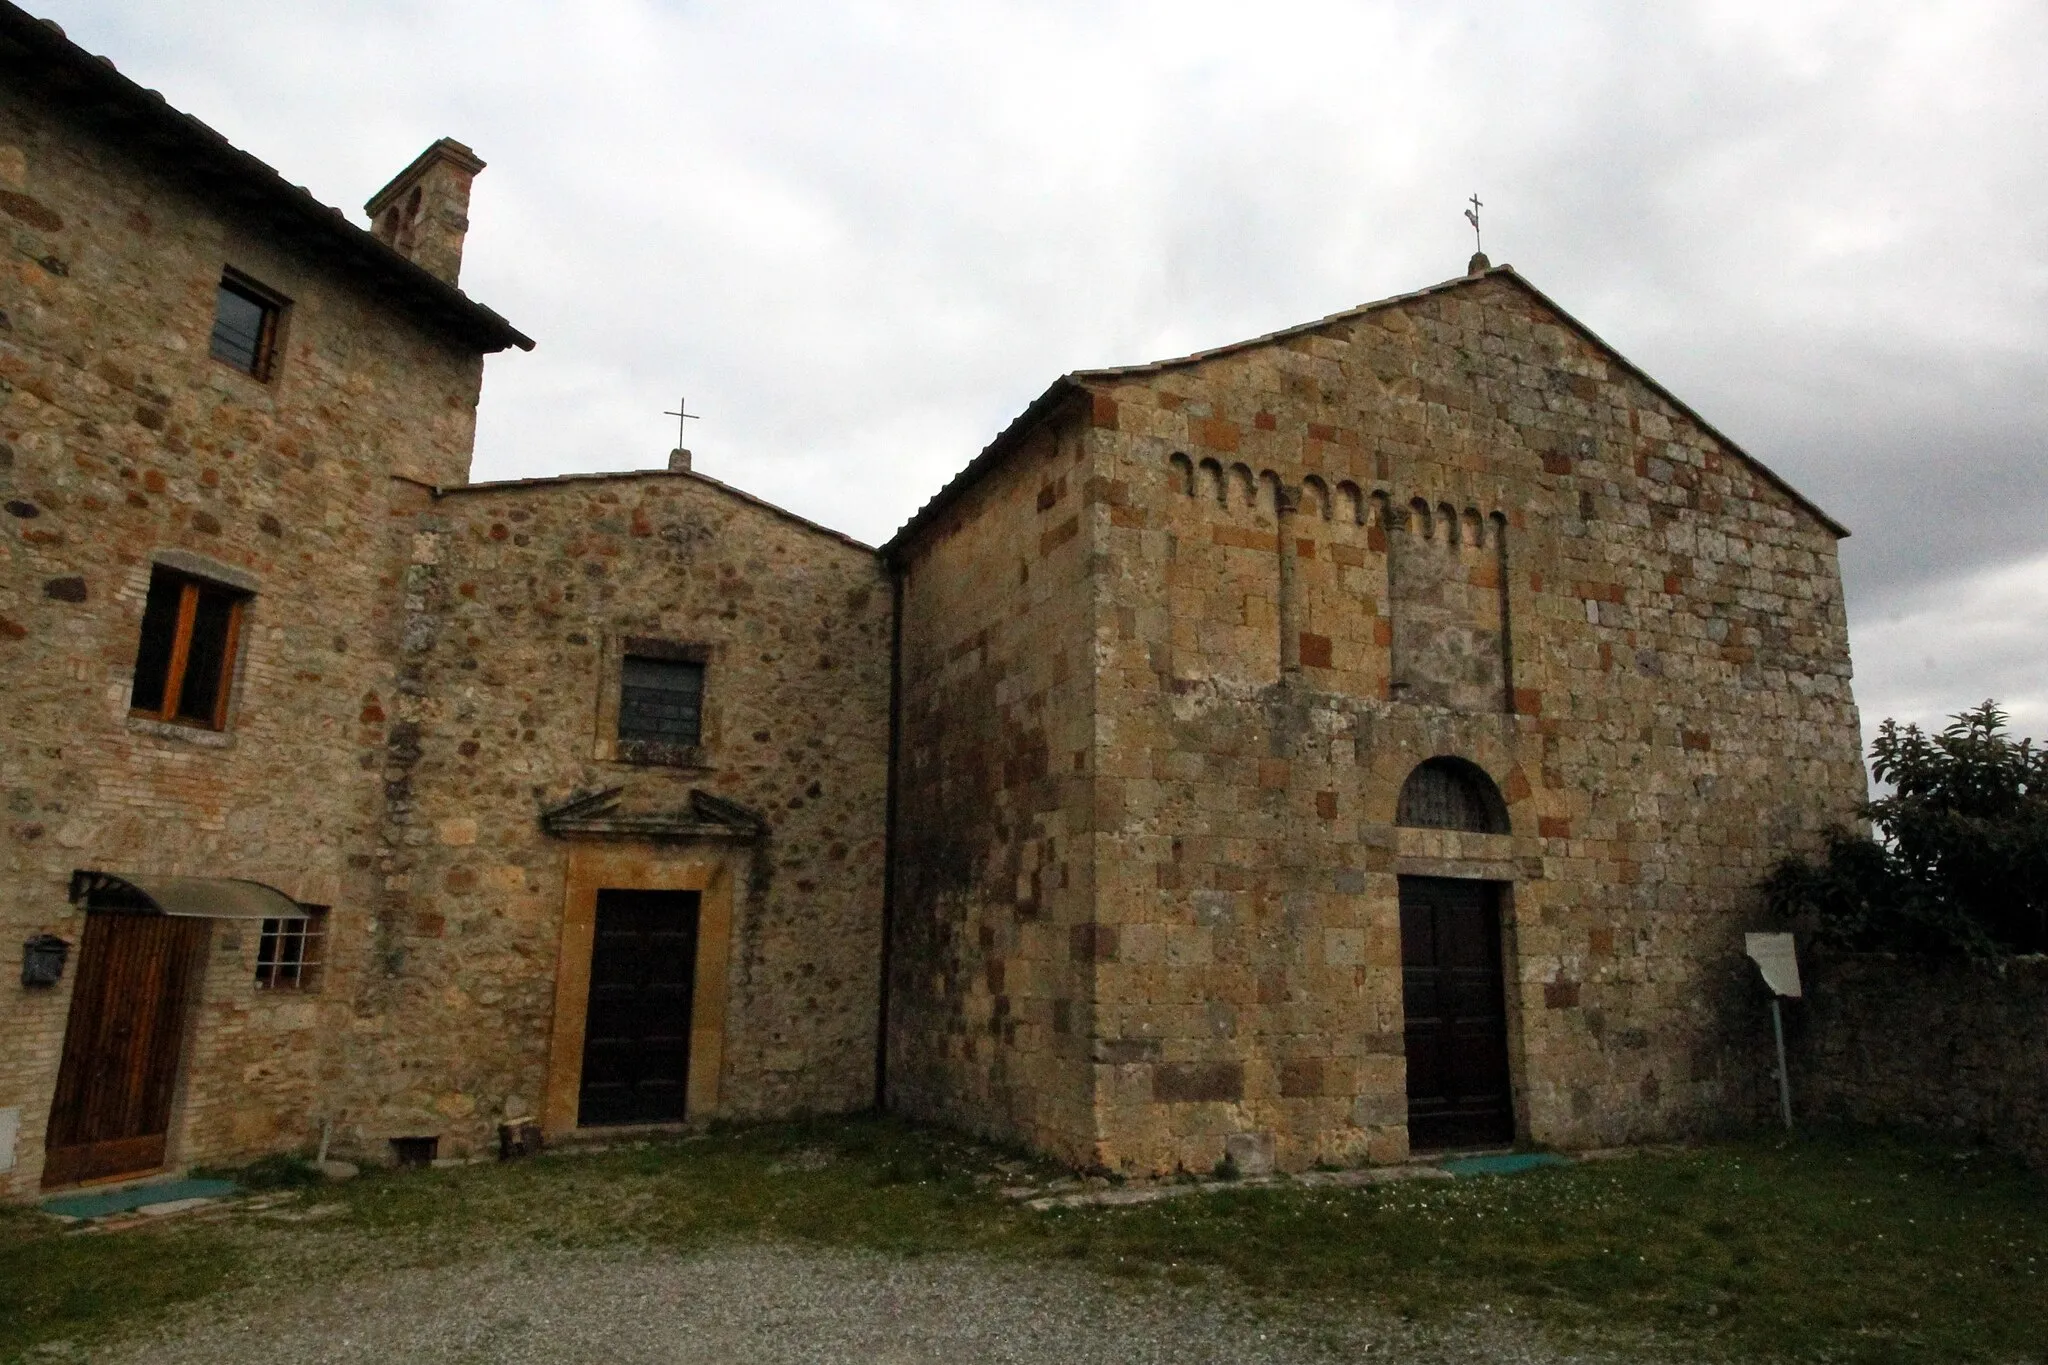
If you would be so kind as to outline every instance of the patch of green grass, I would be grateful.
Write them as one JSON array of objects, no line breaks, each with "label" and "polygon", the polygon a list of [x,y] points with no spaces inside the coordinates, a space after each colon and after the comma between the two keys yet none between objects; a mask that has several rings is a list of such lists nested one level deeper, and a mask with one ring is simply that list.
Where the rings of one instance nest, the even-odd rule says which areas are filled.
[{"label": "patch of green grass", "polygon": [[968,1253],[1085,1265],[1109,1276],[1243,1290],[1255,1300],[1331,1312],[1363,1306],[1429,1322],[1486,1305],[1566,1336],[1658,1340],[1665,1350],[1700,1358],[1912,1362],[2048,1359],[2048,1184],[2000,1162],[1902,1138],[1866,1133],[1797,1134],[1494,1177],[1338,1189],[1238,1186],[1138,1206],[1032,1211],[998,1197],[996,1186],[1051,1169],[947,1134],[882,1118],[725,1128],[708,1135],[491,1166],[369,1173],[348,1184],[307,1190],[292,1209],[333,1204],[332,1216],[301,1222],[175,1223],[106,1235],[61,1234],[28,1212],[0,1211],[0,1360],[49,1338],[90,1339],[223,1289],[469,1260],[506,1251],[619,1247],[686,1250],[737,1240],[790,1242],[901,1255]]},{"label": "patch of green grass", "polygon": [[1415,1182],[1357,1190],[1235,1191],[1088,1216],[1054,1215],[1091,1230],[1098,1255],[1218,1267],[1257,1294],[1296,1300],[1365,1300],[1426,1320],[1484,1304],[1560,1328],[1604,1335],[1649,1333],[1697,1352],[1734,1358],[1888,1362],[2041,1359],[2048,1356],[2048,1185],[2001,1162],[1878,1134],[1822,1134],[1757,1139],[1696,1150],[1451,1182]]},{"label": "patch of green grass", "polygon": [[117,1326],[148,1319],[170,1307],[240,1283],[238,1250],[227,1230],[215,1225],[173,1224],[144,1235],[83,1235],[61,1232],[52,1220],[20,1209],[0,1208],[0,1359],[13,1359],[27,1347],[54,1340],[88,1341]]}]

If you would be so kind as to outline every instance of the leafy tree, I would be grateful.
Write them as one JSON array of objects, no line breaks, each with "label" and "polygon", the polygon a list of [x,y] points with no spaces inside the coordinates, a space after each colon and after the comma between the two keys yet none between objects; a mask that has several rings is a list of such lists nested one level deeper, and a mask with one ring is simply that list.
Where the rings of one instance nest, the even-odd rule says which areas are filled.
[{"label": "leafy tree", "polygon": [[1886,719],[1871,747],[1871,773],[1890,793],[1861,808],[1876,837],[1836,829],[1828,834],[1825,855],[1817,862],[1795,857],[1784,859],[1762,885],[1772,908],[1827,942],[1850,948],[1993,957],[2011,952],[2048,952],[2048,751],[2006,734],[2007,715],[1988,699],[1933,734]]}]

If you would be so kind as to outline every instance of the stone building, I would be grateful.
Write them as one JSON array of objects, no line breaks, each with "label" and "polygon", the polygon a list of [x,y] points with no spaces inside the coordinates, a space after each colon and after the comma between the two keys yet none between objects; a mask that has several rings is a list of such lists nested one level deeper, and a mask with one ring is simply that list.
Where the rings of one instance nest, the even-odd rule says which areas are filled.
[{"label": "stone building", "polygon": [[1244,1165],[1395,1160],[1414,1146],[1535,1140],[1574,1147],[1686,1132],[1748,1112],[1754,1078],[1739,937],[1760,912],[1754,885],[1776,859],[1851,812],[1864,790],[1833,521],[1514,273],[1476,258],[1466,277],[1269,336],[1165,363],[1068,375],[1053,385],[884,549],[902,583],[901,737],[889,1026],[892,1104],[1110,1169],[1206,1169],[1228,1151]]},{"label": "stone building", "polygon": [[1738,954],[1760,872],[1863,795],[1833,522],[1504,267],[1184,361],[1063,377],[879,552],[690,470],[468,483],[483,356],[533,343],[457,287],[476,154],[444,138],[370,200],[362,229],[33,18],[0,0],[0,463],[0,933],[23,945],[22,983],[0,986],[0,1195],[314,1146],[370,1161],[484,1154],[519,1119],[559,1137],[587,1128],[890,1106],[1113,1170],[1395,1159],[1411,1147],[1531,1138],[1574,1145],[1693,1130],[1749,1105]]},{"label": "stone building", "polygon": [[367,1157],[488,1151],[504,1119],[534,1118],[558,1134],[584,1123],[864,1108],[874,1095],[892,603],[874,551],[689,471],[468,485],[483,355],[531,342],[457,289],[474,153],[438,142],[371,200],[366,232],[11,5],[0,9],[0,205],[14,250],[0,279],[0,789],[0,924],[10,945],[49,935],[70,950],[52,985],[8,984],[0,998],[0,1192],[311,1146]]}]

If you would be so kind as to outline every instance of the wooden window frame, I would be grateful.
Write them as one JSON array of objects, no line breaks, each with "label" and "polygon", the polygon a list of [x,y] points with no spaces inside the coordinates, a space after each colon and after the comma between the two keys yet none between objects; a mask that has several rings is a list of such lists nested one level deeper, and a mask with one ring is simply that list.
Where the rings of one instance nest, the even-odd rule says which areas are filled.
[{"label": "wooden window frame", "polygon": [[[157,572],[178,582],[180,598],[159,706],[155,710],[131,707],[130,715],[163,723],[224,732],[239,651],[240,635],[250,594],[178,571],[155,567],[152,573],[152,587]],[[207,588],[232,594],[212,715],[204,720],[178,714],[190,658],[190,650],[200,591]]]},{"label": "wooden window frame", "polygon": [[208,353],[213,360],[260,383],[269,383],[275,372],[284,315],[289,305],[289,300],[232,267],[225,267],[216,286],[216,313],[214,327],[219,326],[218,295],[222,289],[239,295],[261,308],[263,315],[252,364],[248,369],[214,352],[210,329]]}]

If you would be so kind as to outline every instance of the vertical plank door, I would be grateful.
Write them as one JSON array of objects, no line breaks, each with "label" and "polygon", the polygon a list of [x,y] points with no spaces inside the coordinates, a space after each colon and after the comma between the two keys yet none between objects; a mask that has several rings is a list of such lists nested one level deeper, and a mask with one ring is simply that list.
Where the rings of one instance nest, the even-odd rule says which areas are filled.
[{"label": "vertical plank door", "polygon": [[86,917],[60,1069],[47,1135],[43,1186],[48,1187],[148,1172],[162,1166],[185,1023],[208,926],[206,920],[155,915],[94,912]]},{"label": "vertical plank door", "polygon": [[680,1121],[685,1117],[699,904],[698,892],[607,890],[598,891],[577,1121],[581,1126]]},{"label": "vertical plank door", "polygon": [[1511,1143],[1514,1131],[1507,1049],[1505,1001],[1497,888],[1486,882],[1402,876],[1399,883],[1410,1143],[1418,1150]]}]

